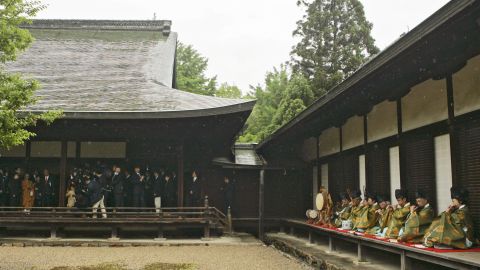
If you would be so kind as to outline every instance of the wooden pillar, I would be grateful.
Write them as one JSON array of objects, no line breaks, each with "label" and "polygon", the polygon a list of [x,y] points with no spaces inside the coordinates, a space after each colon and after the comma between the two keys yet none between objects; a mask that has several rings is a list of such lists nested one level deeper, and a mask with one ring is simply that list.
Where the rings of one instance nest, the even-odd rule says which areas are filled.
[{"label": "wooden pillar", "polygon": [[452,185],[460,185],[457,175],[458,170],[457,169],[456,156],[457,150],[456,146],[455,123],[454,106],[454,102],[453,83],[452,74],[446,75],[447,93],[447,97],[448,119],[448,127],[450,142],[450,147],[452,178]]},{"label": "wooden pillar", "polygon": [[397,110],[397,131],[398,129],[397,138],[397,142],[399,149],[400,174],[400,185],[402,189],[406,190],[407,186],[406,171],[404,156],[405,158],[404,148],[402,147],[403,141],[402,134],[403,134],[402,113],[401,98],[400,98],[396,100]]},{"label": "wooden pillar", "polygon": [[177,193],[178,191],[178,201],[177,203],[179,207],[183,207],[184,205],[184,162],[183,149],[183,145],[179,145],[181,146],[177,146],[177,166],[178,188]]},{"label": "wooden pillar", "polygon": [[264,182],[265,184],[264,178],[265,170],[261,168],[260,172],[259,187],[259,217],[258,232],[259,238],[262,242],[264,239]]},{"label": "wooden pillar", "polygon": [[58,189],[59,195],[59,201],[58,205],[61,207],[65,207],[65,200],[66,182],[66,178],[67,156],[67,152],[68,142],[64,140],[61,143],[61,152],[60,167],[59,174],[60,172],[59,179],[59,191]]},{"label": "wooden pillar", "polygon": [[30,171],[30,166],[31,150],[31,141],[28,141],[24,144],[26,145],[25,162],[24,167],[26,171]]}]

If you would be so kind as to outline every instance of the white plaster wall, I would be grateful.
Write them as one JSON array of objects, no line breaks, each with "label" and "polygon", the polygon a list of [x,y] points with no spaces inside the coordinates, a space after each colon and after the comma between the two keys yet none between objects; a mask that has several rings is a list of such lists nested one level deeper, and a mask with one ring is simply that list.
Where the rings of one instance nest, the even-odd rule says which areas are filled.
[{"label": "white plaster wall", "polygon": [[76,156],[76,142],[68,142],[67,145],[67,157],[70,158],[75,158]]},{"label": "white plaster wall", "polygon": [[452,185],[452,174],[451,159],[450,142],[450,138],[448,134],[440,136],[434,138],[435,154],[435,160],[436,182],[436,204],[438,212],[444,211],[451,203],[450,196],[450,189]]},{"label": "white plaster wall", "polygon": [[400,188],[401,187],[400,176],[400,165],[399,148],[400,147],[396,146],[389,149],[390,174],[390,188],[391,200],[392,204],[396,204],[395,191],[395,190]]},{"label": "white plaster wall", "polygon": [[455,115],[459,115],[474,111],[480,109],[480,55],[470,59],[465,67],[453,75],[453,82],[454,104],[454,111]]},{"label": "white plaster wall", "polygon": [[20,146],[15,146],[10,148],[9,150],[5,149],[0,149],[0,157],[25,157],[26,155],[26,146],[24,145],[18,145]]},{"label": "white plaster wall", "polygon": [[363,117],[359,116],[354,116],[349,118],[346,122],[342,128],[342,135],[343,139],[342,144],[344,150],[350,149],[364,144],[364,128]]},{"label": "white plaster wall", "polygon": [[402,127],[403,131],[407,131],[447,119],[448,117],[447,102],[446,83],[445,79],[439,80],[434,80],[430,79],[419,84],[413,87],[409,94],[402,98]]},{"label": "white plaster wall", "polygon": [[321,186],[325,187],[328,191],[328,180],[329,182],[328,174],[329,176],[328,171],[329,167],[327,163],[326,164],[322,164],[320,168],[321,168]]},{"label": "white plaster wall", "polygon": [[81,157],[84,158],[125,158],[126,154],[126,142],[81,142]]},{"label": "white plaster wall", "polygon": [[319,139],[319,156],[321,157],[336,153],[340,151],[340,133],[338,128],[333,127],[323,131]]},{"label": "white plaster wall", "polygon": [[315,137],[311,137],[311,138],[304,140],[302,147],[301,156],[304,161],[308,161],[315,160],[316,158],[317,147],[316,146],[317,141]]},{"label": "white plaster wall", "polygon": [[395,102],[384,101],[380,103],[373,107],[371,112],[367,116],[367,138],[368,142],[372,142],[398,134],[397,115],[397,107]]},{"label": "white plaster wall", "polygon": [[[366,170],[365,155],[360,155],[359,158],[359,186],[363,193],[366,187]],[[365,194],[362,195],[365,196]]]},{"label": "white plaster wall", "polygon": [[57,141],[32,141],[31,144],[31,151],[30,153],[31,157],[48,157],[59,158],[61,155],[61,142]]}]

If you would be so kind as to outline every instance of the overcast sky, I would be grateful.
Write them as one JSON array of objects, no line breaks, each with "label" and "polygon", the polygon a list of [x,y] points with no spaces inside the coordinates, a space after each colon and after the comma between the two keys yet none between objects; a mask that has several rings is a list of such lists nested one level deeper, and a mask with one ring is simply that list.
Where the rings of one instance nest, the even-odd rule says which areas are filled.
[{"label": "overcast sky", "polygon": [[[178,33],[180,41],[194,46],[198,51],[209,59],[208,75],[218,75],[218,81],[238,85],[245,92],[249,90],[249,85],[263,84],[265,73],[289,59],[289,53],[295,41],[292,37],[292,32],[295,28],[295,23],[303,16],[303,10],[296,6],[296,0],[102,0],[42,0],[49,7],[39,14],[38,18],[59,19],[152,19],[155,12],[157,19],[173,20],[172,30]],[[414,27],[449,1],[445,0],[360,0],[364,5],[367,19],[374,24],[372,34],[381,50],[394,41],[403,33]]]}]

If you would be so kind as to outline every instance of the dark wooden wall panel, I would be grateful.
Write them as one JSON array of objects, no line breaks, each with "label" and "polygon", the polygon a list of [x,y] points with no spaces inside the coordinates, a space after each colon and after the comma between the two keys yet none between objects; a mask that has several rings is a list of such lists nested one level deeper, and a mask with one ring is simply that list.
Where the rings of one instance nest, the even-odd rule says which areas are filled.
[{"label": "dark wooden wall panel", "polygon": [[474,218],[475,224],[475,230],[479,236],[480,228],[480,151],[480,118],[463,124],[456,129],[455,137],[456,149],[457,151],[454,156],[457,160],[457,175],[460,185],[464,188],[468,189],[470,197],[468,205],[471,212]]},{"label": "dark wooden wall panel", "polygon": [[366,181],[367,185],[367,191],[372,192],[378,195],[384,196],[386,198],[390,198],[390,169],[389,154],[389,150],[388,146],[375,144],[370,146],[366,154],[366,169],[367,177]]},{"label": "dark wooden wall panel", "polygon": [[430,199],[432,206],[436,207],[436,192],[435,168],[434,145],[433,136],[423,134],[421,135],[412,135],[406,138],[402,145],[404,153],[401,162],[404,162],[404,174],[401,181],[405,181],[405,185],[407,188],[409,199],[413,201],[415,192],[418,190],[423,190]]}]

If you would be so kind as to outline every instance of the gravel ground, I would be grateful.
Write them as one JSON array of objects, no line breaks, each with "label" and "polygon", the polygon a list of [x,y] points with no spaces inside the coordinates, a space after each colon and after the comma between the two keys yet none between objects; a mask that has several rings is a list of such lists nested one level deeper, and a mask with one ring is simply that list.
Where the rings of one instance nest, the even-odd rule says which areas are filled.
[{"label": "gravel ground", "polygon": [[312,269],[298,261],[285,255],[270,247],[260,246],[194,246],[172,247],[164,247],[45,247],[0,247],[0,269],[16,270],[21,269],[49,270],[55,267],[65,267],[65,268],[94,265],[105,263],[117,263],[123,265],[128,269],[141,269],[147,265],[157,263],[184,263],[193,264],[195,269],[249,269],[286,269],[290,270],[303,269]]}]

